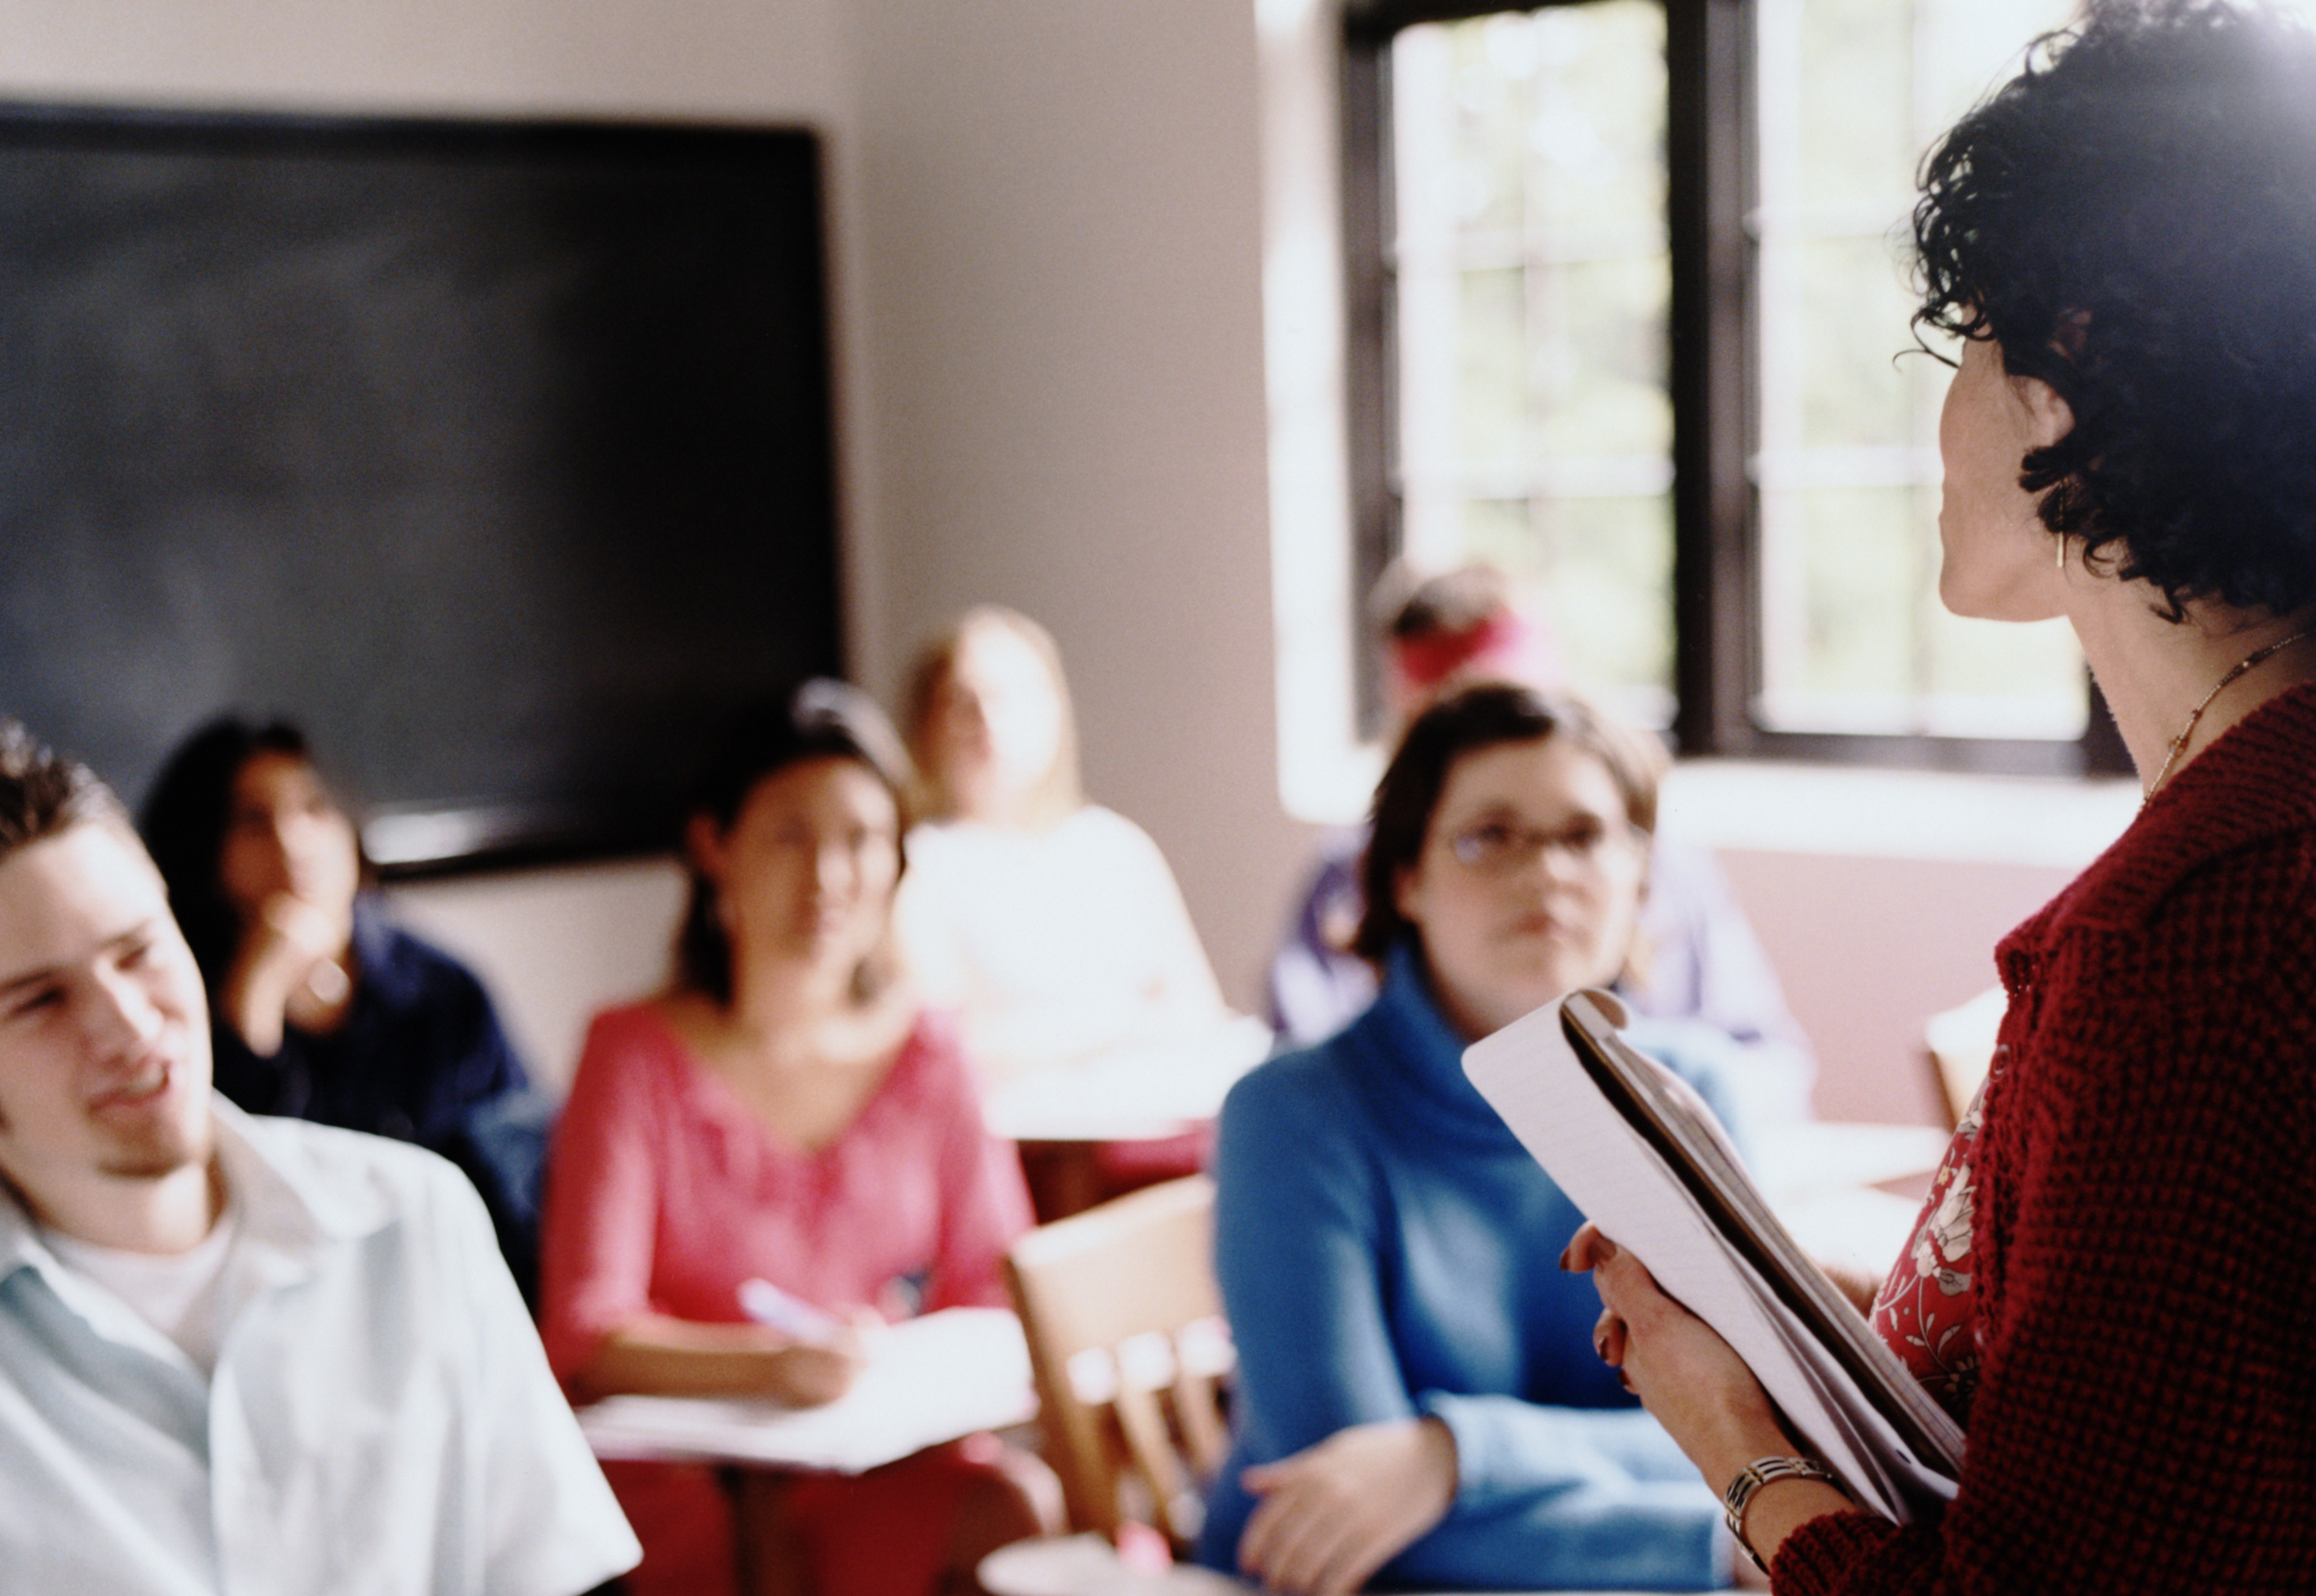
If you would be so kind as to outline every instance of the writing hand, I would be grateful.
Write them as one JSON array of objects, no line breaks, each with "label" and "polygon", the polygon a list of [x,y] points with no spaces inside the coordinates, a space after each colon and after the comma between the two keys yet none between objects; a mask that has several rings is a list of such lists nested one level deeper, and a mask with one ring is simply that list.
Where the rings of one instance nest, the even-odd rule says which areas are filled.
[{"label": "writing hand", "polygon": [[1342,1596],[1359,1588],[1378,1567],[1439,1522],[1454,1501],[1458,1477],[1453,1437],[1442,1422],[1429,1417],[1380,1422],[1351,1427],[1290,1457],[1244,1470],[1241,1484],[1260,1498],[1240,1540],[1241,1570],[1270,1590],[1306,1596]]},{"label": "writing hand", "polygon": [[815,1407],[835,1401],[851,1388],[866,1361],[858,1334],[846,1332],[817,1343],[797,1343],[771,1350],[765,1355],[762,1395],[792,1407]]}]

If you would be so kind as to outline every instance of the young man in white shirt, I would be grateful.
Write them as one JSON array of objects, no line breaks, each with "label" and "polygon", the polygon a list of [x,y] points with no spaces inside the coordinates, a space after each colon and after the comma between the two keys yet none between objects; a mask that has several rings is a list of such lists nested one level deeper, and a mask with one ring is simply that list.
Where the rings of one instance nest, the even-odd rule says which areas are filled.
[{"label": "young man in white shirt", "polygon": [[476,1193],[450,1165],[414,1148],[320,1126],[244,1116],[210,1092],[209,1029],[201,982],[154,870],[117,800],[84,768],[52,757],[12,723],[0,723],[0,1567],[9,1589],[136,1595],[575,1596],[634,1565],[637,1547],[549,1373]]}]

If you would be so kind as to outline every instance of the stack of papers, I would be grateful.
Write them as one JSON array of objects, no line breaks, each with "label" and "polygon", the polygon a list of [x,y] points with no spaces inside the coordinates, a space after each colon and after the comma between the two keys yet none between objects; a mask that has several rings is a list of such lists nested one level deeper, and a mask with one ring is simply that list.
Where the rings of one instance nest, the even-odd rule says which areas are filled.
[{"label": "stack of papers", "polygon": [[733,1461],[856,1474],[965,1435],[1026,1422],[1038,1412],[1027,1347],[1019,1322],[1009,1310],[959,1308],[890,1326],[870,1335],[867,1364],[846,1396],[823,1407],[797,1409],[760,1401],[617,1396],[579,1409],[580,1425],[598,1458]]},{"label": "stack of papers", "polygon": [[1964,1445],[1961,1431],[1776,1219],[1705,1103],[1671,1072],[1632,1049],[1618,1033],[1623,1009],[1606,993],[1581,992],[1531,1015],[1466,1051],[1465,1072],[1556,1183],[1604,1232],[1645,1264],[1661,1288],[1719,1332],[1747,1362],[1804,1441],[1860,1503],[1900,1522],[1934,1516],[1953,1495]]}]

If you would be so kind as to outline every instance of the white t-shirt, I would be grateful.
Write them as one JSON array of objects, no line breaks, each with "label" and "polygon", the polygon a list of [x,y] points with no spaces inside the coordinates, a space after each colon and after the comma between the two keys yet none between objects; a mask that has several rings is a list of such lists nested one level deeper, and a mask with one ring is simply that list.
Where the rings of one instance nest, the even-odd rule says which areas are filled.
[{"label": "white t-shirt", "polygon": [[1224,1022],[1227,1010],[1174,878],[1156,844],[1136,825],[1106,808],[1087,804],[1049,829],[1001,828],[962,820],[913,829],[895,918],[904,953],[928,1004],[958,1011],[967,1055],[986,1084],[1128,1048],[1178,1040]]},{"label": "white t-shirt", "polygon": [[111,1292],[145,1321],[182,1348],[205,1377],[212,1375],[225,1332],[254,1287],[235,1246],[239,1228],[238,1206],[228,1200],[208,1235],[194,1248],[179,1255],[155,1255],[99,1246],[43,1228],[40,1238],[62,1263]]}]

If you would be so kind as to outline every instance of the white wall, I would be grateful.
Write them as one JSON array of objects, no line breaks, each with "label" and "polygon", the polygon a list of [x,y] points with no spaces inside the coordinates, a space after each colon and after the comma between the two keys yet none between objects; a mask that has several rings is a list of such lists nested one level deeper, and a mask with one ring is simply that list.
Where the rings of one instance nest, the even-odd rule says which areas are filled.
[{"label": "white wall", "polygon": [[1045,621],[1061,641],[1077,700],[1090,793],[1148,827],[1172,861],[1226,989],[1246,1004],[1307,843],[1278,802],[1260,285],[1262,234],[1252,1],[980,0],[967,6],[858,0],[849,10],[856,57],[875,517],[860,570],[876,582],[881,608],[861,663],[871,687],[889,691],[915,643],[974,600],[1005,601]]},{"label": "white wall", "polygon": [[[855,674],[889,693],[919,638],[970,602],[996,598],[1038,615],[1062,640],[1077,692],[1091,792],[1148,826],[1174,861],[1226,989],[1245,1004],[1305,847],[1278,803],[1264,424],[1254,23],[1251,0],[931,4],[896,0],[0,0],[0,93],[25,98],[273,109],[665,116],[813,122],[826,135],[832,172],[848,616]],[[558,1074],[586,1007],[654,980],[664,965],[665,874],[638,868],[440,882],[404,895],[428,929],[480,959],[536,1059]]]},{"label": "white wall", "polygon": [[0,90],[22,96],[242,107],[758,116],[843,121],[848,75],[838,0],[690,0],[655,6],[632,0],[7,0],[0,5]]}]

